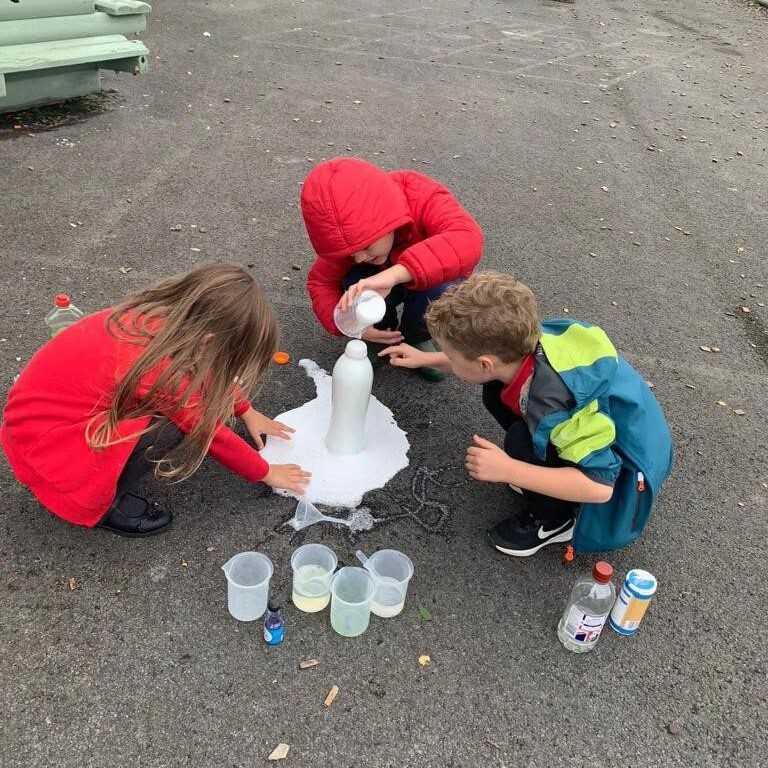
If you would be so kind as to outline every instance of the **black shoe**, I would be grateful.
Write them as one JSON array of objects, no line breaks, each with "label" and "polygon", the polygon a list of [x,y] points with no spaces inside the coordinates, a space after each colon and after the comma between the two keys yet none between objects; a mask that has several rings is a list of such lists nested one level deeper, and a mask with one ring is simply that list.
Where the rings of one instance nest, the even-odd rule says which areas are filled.
[{"label": "black shoe", "polygon": [[170,526],[173,514],[160,508],[156,503],[150,502],[130,492],[126,492],[112,505],[107,513],[97,525],[119,535],[134,537],[140,537],[158,534]]},{"label": "black shoe", "polygon": [[499,551],[505,554],[518,557],[526,557],[534,554],[547,545],[557,543],[567,542],[572,539],[574,524],[574,517],[569,517],[562,521],[542,523],[531,512],[526,510],[517,515],[503,521],[487,532],[493,546]]}]

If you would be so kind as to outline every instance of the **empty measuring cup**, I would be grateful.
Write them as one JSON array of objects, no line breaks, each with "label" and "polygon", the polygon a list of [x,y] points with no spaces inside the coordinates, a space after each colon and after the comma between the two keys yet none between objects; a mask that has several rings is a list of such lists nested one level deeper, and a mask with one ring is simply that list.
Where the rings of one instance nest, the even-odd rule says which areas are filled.
[{"label": "empty measuring cup", "polygon": [[411,561],[405,554],[393,549],[384,549],[374,553],[367,559],[360,550],[356,553],[358,557],[374,578],[376,589],[370,610],[379,617],[392,617],[398,615],[403,609],[409,582],[415,570]]},{"label": "empty measuring cup", "polygon": [[354,567],[343,567],[333,577],[331,588],[331,602],[330,617],[332,628],[339,634],[346,637],[352,637],[362,634],[369,625],[371,602],[375,591],[375,587],[373,579],[366,569]]},{"label": "empty measuring cup", "polygon": [[331,549],[321,544],[309,543],[298,548],[292,553],[291,562],[293,574],[292,602],[299,610],[310,613],[323,610],[330,603],[331,593],[331,581],[337,565],[337,557]]},{"label": "empty measuring cup", "polygon": [[258,552],[244,552],[235,555],[222,566],[228,580],[228,610],[233,617],[240,621],[253,621],[263,615],[267,607],[269,584],[273,571],[273,565],[268,557]]}]

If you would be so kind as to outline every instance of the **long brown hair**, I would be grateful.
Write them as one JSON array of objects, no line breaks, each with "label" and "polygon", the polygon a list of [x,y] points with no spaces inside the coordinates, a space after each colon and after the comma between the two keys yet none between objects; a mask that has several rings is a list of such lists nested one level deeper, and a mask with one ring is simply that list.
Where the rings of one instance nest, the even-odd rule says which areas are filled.
[{"label": "long brown hair", "polygon": [[[110,407],[89,421],[85,436],[93,450],[101,450],[116,443],[135,438],[136,434],[120,436],[118,426],[119,421],[150,416],[166,416],[181,408],[193,407],[199,418],[179,446],[157,462],[155,475],[181,480],[190,476],[199,466],[208,450],[219,422],[232,418],[237,386],[247,397],[262,379],[278,341],[278,326],[263,290],[247,271],[238,266],[217,262],[165,280],[129,298],[116,307],[107,320],[108,331],[121,341],[147,347],[118,384]],[[159,373],[146,396],[137,401],[136,392],[141,379],[150,372]],[[155,420],[142,434],[160,426]]]}]

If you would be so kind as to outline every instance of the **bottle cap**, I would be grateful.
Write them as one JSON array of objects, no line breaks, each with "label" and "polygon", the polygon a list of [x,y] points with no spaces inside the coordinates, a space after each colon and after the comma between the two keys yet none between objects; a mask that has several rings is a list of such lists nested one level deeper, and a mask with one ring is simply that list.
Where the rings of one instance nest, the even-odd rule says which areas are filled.
[{"label": "bottle cap", "polygon": [[270,599],[268,602],[268,610],[273,613],[279,611],[281,607],[280,603],[275,599]]},{"label": "bottle cap", "polygon": [[367,354],[367,346],[362,340],[355,339],[348,342],[345,349],[345,354],[352,359],[361,360],[366,358]]},{"label": "bottle cap", "polygon": [[607,583],[611,581],[613,574],[613,568],[607,561],[598,561],[594,566],[592,575],[595,581],[599,583]]},{"label": "bottle cap", "polygon": [[71,300],[69,296],[65,294],[59,294],[55,297],[54,306],[61,308],[66,308],[70,306]]},{"label": "bottle cap", "polygon": [[279,351],[274,353],[272,360],[275,364],[280,365],[287,365],[290,361],[290,357],[289,353],[283,351]]}]

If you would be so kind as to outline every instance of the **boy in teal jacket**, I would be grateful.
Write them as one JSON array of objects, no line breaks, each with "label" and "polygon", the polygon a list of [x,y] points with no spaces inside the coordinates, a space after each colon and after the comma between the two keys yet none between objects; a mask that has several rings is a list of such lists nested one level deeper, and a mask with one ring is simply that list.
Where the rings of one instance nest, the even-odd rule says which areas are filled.
[{"label": "boy in teal jacket", "polygon": [[644,379],[618,353],[602,329],[577,320],[561,319],[539,323],[536,300],[529,288],[513,278],[495,272],[477,273],[430,305],[426,317],[429,330],[443,351],[429,354],[402,343],[382,351],[393,366],[416,367],[427,365],[449,371],[467,381],[483,385],[483,403],[506,432],[503,449],[476,434],[466,454],[466,469],[475,480],[506,483],[523,494],[524,503],[518,513],[496,525],[488,534],[495,549],[513,556],[530,556],[548,544],[573,540],[575,550],[594,552],[627,546],[641,534],[649,518],[653,501],[672,467],[673,451],[670,432],[658,403]]}]

